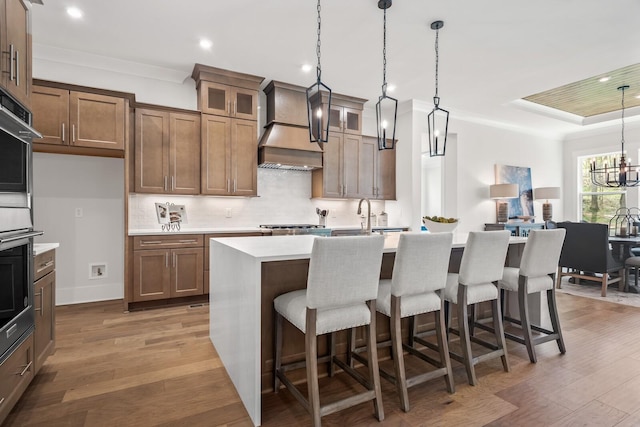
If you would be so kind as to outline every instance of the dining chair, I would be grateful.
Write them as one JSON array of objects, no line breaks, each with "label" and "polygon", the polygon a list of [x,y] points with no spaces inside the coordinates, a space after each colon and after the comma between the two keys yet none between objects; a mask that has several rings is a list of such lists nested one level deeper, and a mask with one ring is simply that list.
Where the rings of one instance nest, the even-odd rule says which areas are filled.
[{"label": "dining chair", "polygon": [[[335,238],[318,238],[314,240],[309,266],[306,289],[286,293],[274,298],[276,332],[275,337],[274,378],[274,389],[277,393],[282,382],[310,414],[314,426],[321,426],[321,417],[371,400],[374,404],[375,415],[380,422],[384,419],[376,344],[376,299],[381,268],[384,237],[380,235],[368,236],[354,236]],[[330,341],[330,355],[319,358],[317,354],[317,337],[326,334],[332,337],[334,332],[361,326],[366,326],[368,366],[369,374],[367,378],[335,356],[334,341]],[[366,387],[366,391],[321,406],[320,402],[317,363],[329,362],[331,374],[334,363]],[[305,361],[282,364],[283,318],[305,334]],[[308,397],[306,398],[286,375],[286,371],[306,367]]]},{"label": "dining chair", "polygon": [[[556,302],[555,287],[555,278],[558,267],[558,263],[566,232],[563,228],[547,230],[532,230],[528,237],[522,256],[519,268],[511,267],[505,267],[502,279],[499,282],[499,288],[505,291],[517,293],[518,297],[519,319],[507,316],[503,319],[522,326],[522,337],[506,332],[505,337],[525,345],[531,362],[536,364],[537,360],[534,346],[550,341],[556,341],[561,353],[565,354],[566,350],[560,326]],[[538,325],[532,325],[530,320],[528,304],[530,294],[546,292],[547,303],[551,322],[552,330],[545,329]],[[545,334],[534,338],[532,331]]]},{"label": "dining chair", "polygon": [[[449,332],[459,335],[462,354],[457,354],[450,350],[450,357],[458,362],[463,363],[466,369],[469,385],[476,385],[477,381],[474,365],[491,358],[500,357],[505,371],[510,370],[502,320],[500,297],[497,285],[502,276],[510,237],[510,231],[495,231],[470,232],[462,256],[459,273],[449,273],[444,294],[446,302],[447,318],[447,327]],[[486,301],[490,301],[493,320],[493,327],[489,328],[485,323],[475,321],[475,315],[470,316],[468,307]],[[470,334],[470,327],[476,327],[493,332],[496,343],[492,343]],[[455,304],[457,309],[458,330],[449,327],[450,304]],[[491,350],[490,352],[474,357],[472,353],[471,341]]]},{"label": "dining chair", "polygon": [[[452,243],[452,232],[431,234],[423,233],[400,234],[391,279],[380,280],[376,305],[376,310],[389,318],[391,339],[382,343],[378,343],[378,347],[392,347],[394,375],[380,368],[381,376],[395,384],[397,389],[403,411],[409,411],[408,388],[443,376],[449,394],[455,391],[446,336],[444,313],[444,302],[439,293],[445,288]],[[411,318],[412,324],[416,316],[424,313],[435,313],[435,332],[437,339],[437,345],[413,335],[414,328],[411,328],[411,336],[407,345],[402,342],[401,322],[402,318]],[[420,372],[407,379],[403,354],[405,350],[409,353],[432,365],[437,368],[428,372]],[[439,361],[424,352],[424,347],[436,351],[439,356]],[[424,346],[419,349],[417,344]]]},{"label": "dining chair", "polygon": [[573,277],[578,284],[580,280],[588,280],[600,282],[601,286],[601,296],[606,297],[608,284],[619,283],[619,290],[623,290],[625,286],[624,265],[620,260],[614,258],[610,249],[608,224],[589,223],[559,222],[556,227],[566,229],[566,234],[560,257],[557,278],[557,288],[561,288],[562,277],[567,276]]}]

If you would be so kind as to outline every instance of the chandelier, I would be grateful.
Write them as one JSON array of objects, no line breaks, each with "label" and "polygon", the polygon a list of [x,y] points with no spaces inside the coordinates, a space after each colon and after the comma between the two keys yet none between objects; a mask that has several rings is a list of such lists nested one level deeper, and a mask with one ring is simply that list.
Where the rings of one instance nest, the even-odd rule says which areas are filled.
[{"label": "chandelier", "polygon": [[[321,7],[320,0],[317,1],[317,42],[316,46],[317,62],[317,81],[306,89],[307,108],[310,142],[322,142],[324,143],[328,141],[330,122],[329,113],[323,122],[323,104],[325,104],[327,114],[331,109],[331,102],[332,92],[330,88],[321,81]],[[326,102],[323,98],[326,98]]]},{"label": "chandelier", "polygon": [[439,107],[440,99],[438,95],[438,76],[439,54],[439,31],[444,25],[443,21],[438,20],[431,23],[431,29],[436,30],[435,47],[435,54],[436,58],[435,65],[435,86],[434,107],[432,111],[428,116],[428,127],[429,149],[431,157],[445,155],[448,127],[449,112]]},{"label": "chandelier", "polygon": [[594,185],[604,187],[634,187],[640,185],[640,166],[636,165],[631,165],[631,159],[626,159],[624,145],[625,141],[624,136],[624,115],[625,111],[624,100],[624,90],[629,89],[629,85],[624,85],[616,88],[622,92],[622,113],[621,153],[619,163],[617,163],[615,157],[612,165],[609,166],[606,161],[601,164],[596,164],[595,160],[591,161],[590,170],[591,181]]},{"label": "chandelier", "polygon": [[392,4],[392,0],[378,0],[378,7],[384,10],[383,29],[383,76],[382,93],[376,105],[376,111],[378,150],[394,149],[395,143],[395,136],[398,102],[395,98],[393,98],[387,95],[386,68],[387,63],[386,56],[386,14],[387,10]]}]

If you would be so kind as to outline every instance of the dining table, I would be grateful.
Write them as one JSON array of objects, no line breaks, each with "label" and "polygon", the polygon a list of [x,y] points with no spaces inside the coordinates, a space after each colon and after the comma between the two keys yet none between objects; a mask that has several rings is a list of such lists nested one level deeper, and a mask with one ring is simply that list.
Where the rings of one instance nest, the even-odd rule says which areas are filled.
[{"label": "dining table", "polygon": [[[609,236],[609,242],[611,246],[612,254],[614,258],[620,261],[624,264],[629,257],[636,256],[631,252],[631,248],[640,246],[640,236],[636,235],[620,236]],[[636,285],[632,285],[626,280],[627,285],[625,288],[631,293],[640,293],[640,288]]]}]

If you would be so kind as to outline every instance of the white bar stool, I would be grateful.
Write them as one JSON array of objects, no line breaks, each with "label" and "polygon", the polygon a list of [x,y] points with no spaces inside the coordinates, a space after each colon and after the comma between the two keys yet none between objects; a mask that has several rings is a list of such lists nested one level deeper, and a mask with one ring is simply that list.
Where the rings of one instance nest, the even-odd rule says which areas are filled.
[{"label": "white bar stool", "polygon": [[[448,304],[457,304],[458,331],[449,327],[449,331],[459,335],[462,355],[450,351],[450,357],[464,364],[470,385],[477,385],[477,380],[474,365],[485,360],[501,356],[504,371],[510,371],[503,327],[500,300],[497,284],[502,277],[509,241],[510,231],[500,231],[470,232],[463,254],[459,274],[449,273],[444,294]],[[493,320],[493,329],[481,323],[476,323],[474,319],[469,317],[468,306],[491,300]],[[470,325],[494,332],[496,344],[491,343],[470,335]],[[471,341],[490,349],[490,352],[474,357],[472,353]],[[449,325],[450,312],[446,318]]]},{"label": "white bar stool", "polygon": [[[561,353],[565,354],[566,350],[561,331],[556,303],[555,289],[554,285],[560,256],[566,232],[563,228],[548,230],[532,230],[527,239],[519,268],[505,267],[503,277],[499,282],[499,289],[518,293],[519,310],[520,320],[505,316],[504,319],[522,326],[523,338],[506,332],[506,337],[521,344],[525,343],[531,363],[536,363],[537,359],[534,346],[546,342],[556,340]],[[528,307],[528,294],[539,293],[546,291],[549,313],[553,330],[549,331],[538,325],[531,325]],[[545,334],[534,339],[531,330]]]},{"label": "white bar stool", "polygon": [[[444,376],[447,391],[452,394],[455,390],[446,335],[444,313],[444,302],[439,293],[446,285],[452,241],[452,233],[418,234],[400,234],[393,270],[392,279],[380,280],[376,307],[377,311],[389,317],[391,340],[383,343],[378,343],[379,347],[392,346],[395,376],[381,369],[381,376],[395,384],[397,389],[403,411],[409,411],[408,388]],[[417,315],[431,312],[435,314],[435,333],[437,337],[437,345],[415,336],[413,326],[410,332],[409,344],[402,344],[401,318],[411,317],[412,324]],[[409,378],[406,377],[403,350],[435,366],[437,370],[421,373]],[[417,348],[416,343],[438,352],[440,360],[436,360]]]},{"label": "white bar stool", "polygon": [[[321,426],[321,417],[373,399],[376,418],[380,421],[384,419],[375,336],[376,302],[384,241],[384,236],[377,235],[330,238],[316,238],[313,244],[306,289],[286,293],[275,298],[276,326],[274,368],[274,391],[278,392],[281,381],[311,415],[313,426]],[[369,379],[334,356],[334,343],[331,339],[331,355],[317,359],[317,336],[356,327],[366,325]],[[364,392],[326,405],[320,405],[317,362],[329,362],[331,375],[335,363],[368,389]],[[305,363],[296,362],[285,365],[281,364],[282,334],[283,318],[305,334]],[[308,398],[303,395],[284,373],[289,370],[306,366]]]}]

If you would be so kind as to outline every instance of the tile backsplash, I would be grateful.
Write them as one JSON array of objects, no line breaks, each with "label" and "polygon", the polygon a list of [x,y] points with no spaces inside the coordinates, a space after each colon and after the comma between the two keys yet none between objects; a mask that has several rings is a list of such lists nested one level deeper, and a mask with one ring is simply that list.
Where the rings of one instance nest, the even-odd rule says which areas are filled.
[{"label": "tile backsplash", "polygon": [[[129,229],[160,229],[156,216],[155,203],[169,203],[185,205],[187,213],[187,224],[182,224],[182,229],[212,227],[253,227],[262,224],[291,223],[306,223],[317,224],[319,219],[316,213],[316,208],[329,210],[326,227],[347,226],[360,226],[360,217],[356,214],[358,200],[311,199],[311,172],[258,168],[258,197],[173,196],[165,195],[129,194]],[[385,201],[371,201],[372,211],[376,215],[385,209]],[[391,217],[388,225],[395,225]],[[226,215],[230,209],[230,218]]]}]

